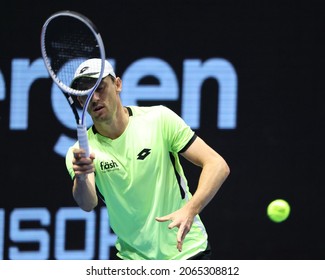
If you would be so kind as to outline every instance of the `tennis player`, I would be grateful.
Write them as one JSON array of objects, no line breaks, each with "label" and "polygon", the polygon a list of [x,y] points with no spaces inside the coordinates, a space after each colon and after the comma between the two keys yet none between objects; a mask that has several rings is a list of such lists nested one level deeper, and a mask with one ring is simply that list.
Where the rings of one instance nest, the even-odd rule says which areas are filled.
[{"label": "tennis player", "polygon": [[[89,158],[83,157],[84,151],[78,148],[78,142],[68,150],[66,158],[67,169],[73,181],[73,196],[79,206],[86,211],[91,211],[98,205],[98,196],[105,202],[110,220],[110,225],[117,236],[116,248],[118,258],[128,260],[168,260],[191,259],[209,259],[211,253],[206,230],[200,218],[199,214],[215,195],[229,174],[229,167],[223,158],[209,146],[175,113],[164,106],[141,107],[135,106],[123,107],[120,97],[122,89],[122,80],[116,76],[110,63],[106,61],[104,78],[91,99],[87,110],[93,121],[93,125],[88,131],[89,144],[91,152]],[[191,194],[180,161],[179,155],[196,165],[202,168],[195,193]],[[76,73],[72,86],[77,89],[88,86],[100,70],[85,61],[81,73]],[[85,97],[78,97],[80,104],[84,105]]]}]

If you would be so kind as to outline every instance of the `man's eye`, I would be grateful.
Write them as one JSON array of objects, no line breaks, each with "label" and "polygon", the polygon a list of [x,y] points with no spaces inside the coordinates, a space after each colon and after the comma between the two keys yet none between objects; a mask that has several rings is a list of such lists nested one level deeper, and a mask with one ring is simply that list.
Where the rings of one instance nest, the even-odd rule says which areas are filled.
[{"label": "man's eye", "polygon": [[89,84],[80,84],[77,89],[83,91],[91,89],[93,85]]},{"label": "man's eye", "polygon": [[102,91],[104,89],[104,85],[100,85],[97,87],[97,91]]}]

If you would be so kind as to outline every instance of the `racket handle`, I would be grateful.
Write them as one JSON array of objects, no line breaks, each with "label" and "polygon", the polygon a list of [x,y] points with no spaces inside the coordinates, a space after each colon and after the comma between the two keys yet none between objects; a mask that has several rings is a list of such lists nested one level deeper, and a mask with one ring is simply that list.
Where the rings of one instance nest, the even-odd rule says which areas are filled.
[{"label": "racket handle", "polygon": [[89,151],[89,147],[87,133],[87,127],[84,125],[77,125],[77,135],[79,143],[79,147],[85,150],[85,157],[89,157],[90,153]]}]

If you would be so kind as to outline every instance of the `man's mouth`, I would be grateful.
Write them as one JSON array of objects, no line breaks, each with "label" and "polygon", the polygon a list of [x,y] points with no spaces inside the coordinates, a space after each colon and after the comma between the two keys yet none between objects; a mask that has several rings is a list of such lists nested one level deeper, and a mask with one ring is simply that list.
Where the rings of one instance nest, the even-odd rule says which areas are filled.
[{"label": "man's mouth", "polygon": [[96,112],[102,109],[103,108],[105,107],[102,105],[98,105],[93,107],[93,111]]}]

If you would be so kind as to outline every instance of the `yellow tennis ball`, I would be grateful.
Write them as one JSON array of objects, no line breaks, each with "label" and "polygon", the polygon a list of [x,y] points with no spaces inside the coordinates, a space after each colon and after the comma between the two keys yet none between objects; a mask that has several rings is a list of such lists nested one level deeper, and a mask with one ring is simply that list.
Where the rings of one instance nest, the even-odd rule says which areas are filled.
[{"label": "yellow tennis ball", "polygon": [[287,201],[286,201],[282,199],[276,199],[269,204],[267,208],[267,214],[270,219],[274,222],[278,223],[282,222],[287,219],[290,213],[290,206]]}]

